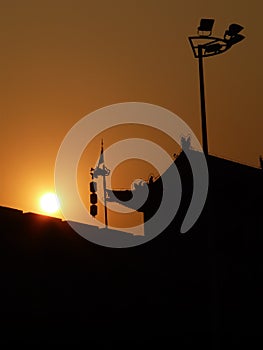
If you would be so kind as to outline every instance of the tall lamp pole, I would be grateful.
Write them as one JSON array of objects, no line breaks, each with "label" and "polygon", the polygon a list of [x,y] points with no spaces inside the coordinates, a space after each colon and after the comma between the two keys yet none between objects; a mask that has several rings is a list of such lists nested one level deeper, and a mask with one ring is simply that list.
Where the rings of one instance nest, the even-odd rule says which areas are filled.
[{"label": "tall lamp pole", "polygon": [[203,57],[207,57],[216,55],[222,53],[226,51],[235,44],[246,38],[242,35],[238,33],[244,28],[237,24],[231,24],[227,30],[226,30],[223,38],[212,37],[212,30],[214,23],[214,19],[201,19],[200,24],[198,28],[198,35],[188,37],[191,46],[194,54],[194,58],[198,58],[199,66],[200,97],[201,115],[202,139],[203,151],[205,155],[208,155],[208,141],[207,136],[206,113],[205,95],[204,82]]},{"label": "tall lamp pole", "polygon": [[205,94],[204,85],[204,76],[203,65],[202,46],[198,44],[198,52],[199,72],[200,93],[201,118],[202,138],[203,150],[204,154],[208,156],[208,146],[207,135],[206,114]]}]

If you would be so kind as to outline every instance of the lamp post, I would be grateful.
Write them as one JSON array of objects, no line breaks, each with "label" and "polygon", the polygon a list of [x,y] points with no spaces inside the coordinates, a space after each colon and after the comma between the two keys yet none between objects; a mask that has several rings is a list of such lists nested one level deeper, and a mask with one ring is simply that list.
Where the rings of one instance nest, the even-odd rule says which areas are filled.
[{"label": "lamp post", "polygon": [[198,58],[199,68],[200,97],[201,115],[202,139],[203,151],[205,155],[208,155],[208,141],[207,136],[206,113],[204,81],[203,61],[203,57],[215,56],[224,52],[231,48],[235,44],[246,38],[242,35],[238,33],[244,28],[237,24],[231,24],[227,30],[226,30],[223,38],[212,37],[212,30],[214,23],[214,19],[201,19],[200,24],[198,28],[198,35],[188,37],[195,58]]},{"label": "lamp post", "polygon": [[[188,38],[195,58],[198,58],[199,68],[200,96],[201,115],[202,135],[203,153],[208,157],[208,142],[207,135],[206,116],[205,95],[204,82],[203,59],[205,57],[214,56],[223,53],[229,49],[235,44],[244,39],[244,36],[238,33],[244,28],[237,24],[231,24],[224,34],[224,38],[212,37],[212,30],[214,23],[214,19],[201,19],[196,36],[192,36]],[[212,251],[211,257],[211,261],[209,261],[209,265],[211,265],[213,270],[212,279],[212,283],[214,306],[215,307],[212,322],[212,326],[215,337],[215,343],[216,341],[216,336],[220,328],[219,324],[220,322],[220,306],[219,289],[217,273],[217,263],[216,259],[217,253],[213,254],[214,252],[216,242],[215,241],[213,235],[206,221],[204,229],[206,232],[208,241],[208,245]],[[210,209],[208,205],[207,211],[207,215],[210,216]]]}]

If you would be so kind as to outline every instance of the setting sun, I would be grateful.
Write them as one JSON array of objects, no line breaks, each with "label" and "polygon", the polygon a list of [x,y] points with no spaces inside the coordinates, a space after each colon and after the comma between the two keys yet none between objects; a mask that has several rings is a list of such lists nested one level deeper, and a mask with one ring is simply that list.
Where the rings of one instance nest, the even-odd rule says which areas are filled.
[{"label": "setting sun", "polygon": [[43,195],[40,199],[40,206],[43,211],[49,214],[51,214],[56,212],[59,210],[60,206],[58,198],[55,193],[51,193],[51,192]]}]

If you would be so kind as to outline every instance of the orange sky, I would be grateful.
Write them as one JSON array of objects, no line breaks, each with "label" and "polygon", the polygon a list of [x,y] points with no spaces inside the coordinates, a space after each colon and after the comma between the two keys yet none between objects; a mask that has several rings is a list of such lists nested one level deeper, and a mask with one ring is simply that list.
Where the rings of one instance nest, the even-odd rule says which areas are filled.
[{"label": "orange sky", "polygon": [[[119,102],[136,101],[151,103],[165,107],[180,116],[193,130],[200,139],[200,119],[198,73],[198,65],[192,53],[186,36],[195,34],[200,18],[216,18],[213,35],[221,37],[230,23],[237,22],[245,27],[243,33],[247,38],[225,54],[205,60],[205,74],[209,149],[210,153],[258,167],[258,157],[263,151],[262,124],[262,92],[263,72],[262,68],[263,54],[261,33],[262,5],[261,0],[243,1],[185,1],[167,0],[161,1],[149,0],[133,1],[127,0],[99,1],[38,0],[10,1],[4,0],[0,4],[1,80],[0,86],[1,92],[1,181],[0,204],[28,211],[39,212],[39,197],[42,193],[53,190],[53,173],[57,151],[65,135],[74,124],[87,114],[99,108]],[[168,140],[167,150],[173,150]],[[100,149],[95,149],[96,157]]]}]

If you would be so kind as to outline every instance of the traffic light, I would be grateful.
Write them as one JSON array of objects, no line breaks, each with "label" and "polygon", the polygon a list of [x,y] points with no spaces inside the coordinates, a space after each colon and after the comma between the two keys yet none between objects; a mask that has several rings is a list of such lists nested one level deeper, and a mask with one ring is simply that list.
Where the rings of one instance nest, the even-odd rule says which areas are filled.
[{"label": "traffic light", "polygon": [[90,203],[93,204],[97,204],[97,194],[95,193],[91,193],[90,196]]},{"label": "traffic light", "polygon": [[91,181],[90,184],[90,192],[93,193],[97,192],[97,183],[95,181]]},{"label": "traffic light", "polygon": [[97,206],[95,205],[91,205],[90,208],[90,213],[94,218],[97,214]]},{"label": "traffic light", "polygon": [[98,211],[97,209],[97,205],[96,205],[98,201],[96,192],[97,190],[97,183],[95,181],[91,181],[90,184],[90,204],[91,202],[90,210],[90,214],[94,217],[96,216]]}]

